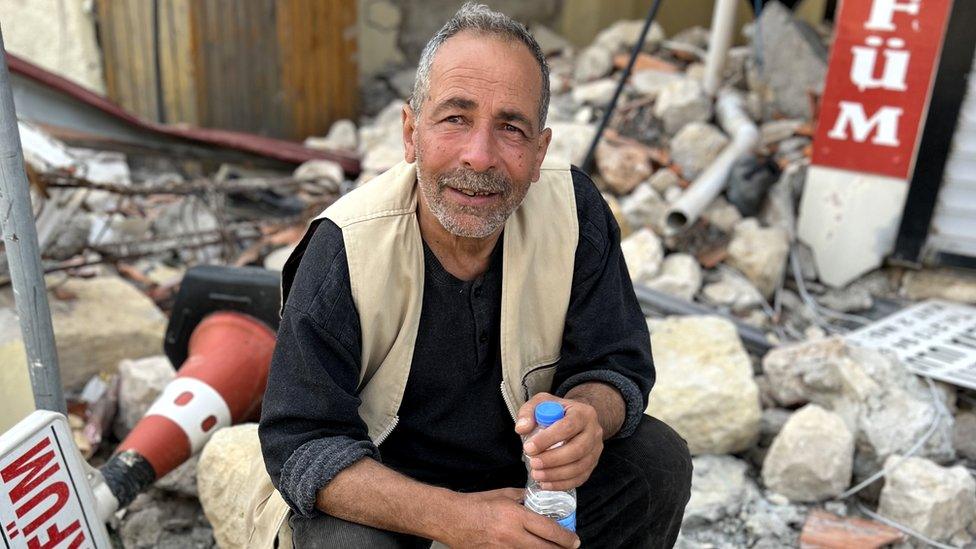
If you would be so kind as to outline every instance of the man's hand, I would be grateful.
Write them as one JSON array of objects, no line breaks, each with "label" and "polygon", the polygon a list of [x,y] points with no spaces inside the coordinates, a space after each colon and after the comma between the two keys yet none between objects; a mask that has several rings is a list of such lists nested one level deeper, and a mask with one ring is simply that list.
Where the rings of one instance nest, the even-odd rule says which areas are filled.
[{"label": "man's hand", "polygon": [[443,542],[451,547],[504,548],[515,547],[524,548],[557,548],[576,549],[580,543],[576,534],[560,526],[553,520],[530,511],[521,504],[524,489],[509,488],[485,492],[458,494],[458,508],[462,514],[447,530],[449,534]]},{"label": "man's hand", "polygon": [[[603,449],[604,429],[600,422],[597,411],[591,404],[571,399],[562,399],[547,393],[538,393],[520,408],[516,425],[516,432],[524,437],[535,428],[534,411],[537,405],[544,401],[551,400],[561,403],[565,410],[565,417],[526,441],[523,448],[530,461],[531,475],[546,490],[566,490],[578,487],[586,481],[596,466]],[[548,449],[561,441],[565,443],[557,448]]]}]

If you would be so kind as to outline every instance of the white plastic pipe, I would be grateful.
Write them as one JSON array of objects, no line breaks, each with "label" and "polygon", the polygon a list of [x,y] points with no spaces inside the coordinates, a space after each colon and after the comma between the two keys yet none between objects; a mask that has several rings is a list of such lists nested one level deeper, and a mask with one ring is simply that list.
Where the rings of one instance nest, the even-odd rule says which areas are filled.
[{"label": "white plastic pipe", "polygon": [[732,138],[732,142],[724,148],[718,156],[695,180],[669,208],[666,218],[667,230],[673,233],[678,232],[690,226],[723,189],[727,183],[729,173],[735,161],[746,154],[752,153],[759,140],[759,131],[745,110],[743,97],[737,92],[726,88],[720,93],[716,103],[716,113],[719,124]]},{"label": "white plastic pipe", "polygon": [[709,41],[709,47],[706,58],[703,85],[706,92],[713,98],[721,87],[724,64],[731,44],[735,24],[736,10],[738,0],[717,0],[714,8]]}]

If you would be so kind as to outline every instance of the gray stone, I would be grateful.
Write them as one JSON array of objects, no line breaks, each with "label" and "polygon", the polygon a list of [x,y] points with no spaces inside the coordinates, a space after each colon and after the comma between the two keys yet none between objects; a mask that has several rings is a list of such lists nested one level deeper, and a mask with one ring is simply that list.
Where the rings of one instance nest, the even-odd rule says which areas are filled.
[{"label": "gray stone", "polygon": [[293,173],[293,178],[305,181],[314,182],[317,188],[323,192],[332,193],[336,193],[340,192],[342,182],[345,180],[343,169],[339,164],[331,160],[319,159],[313,159],[301,164]]},{"label": "gray stone", "polygon": [[791,137],[802,127],[805,121],[797,119],[781,119],[764,122],[760,127],[760,141],[763,147],[768,147]]},{"label": "gray stone", "polygon": [[[62,385],[69,390],[79,390],[95,373],[115,373],[121,359],[138,358],[157,354],[162,345],[167,319],[153,301],[130,284],[117,276],[101,276],[90,279],[67,278],[59,289],[75,298],[63,300],[48,296],[60,366]],[[0,343],[0,364],[10,368],[20,365],[26,369],[23,341],[18,339]]]},{"label": "gray stone", "polygon": [[972,412],[960,412],[955,416],[954,431],[953,430],[954,443],[957,453],[962,457],[972,462],[976,463],[976,413]]},{"label": "gray stone", "polygon": [[901,460],[901,456],[891,456],[885,462],[886,479],[881,494],[878,511],[881,515],[905,525],[937,541],[948,541],[971,525],[976,515],[976,481],[963,466],[945,468],[923,458],[911,457]]},{"label": "gray stone", "polygon": [[654,172],[647,182],[652,188],[660,194],[667,192],[671,188],[679,186],[680,182],[680,179],[674,171],[666,168],[662,168]]},{"label": "gray stone", "polygon": [[138,496],[126,509],[117,529],[122,547],[129,549],[156,548],[179,549],[208,549],[215,546],[212,531],[202,513],[199,503],[193,498],[174,496],[152,488]]},{"label": "gray stone", "polygon": [[729,143],[728,137],[715,126],[702,122],[693,122],[684,126],[671,141],[671,156],[674,163],[680,167],[684,179],[691,181],[699,175],[721,152]]},{"label": "gray stone", "polygon": [[151,507],[131,514],[123,524],[120,533],[123,545],[127,549],[142,549],[155,548],[162,533],[163,510],[157,507]]},{"label": "gray stone", "polygon": [[811,119],[809,92],[819,93],[822,89],[827,67],[827,51],[820,38],[808,25],[794,18],[790,10],[776,0],[764,5],[758,22],[762,30],[763,75],[771,93],[771,106],[773,111],[791,118]]},{"label": "gray stone", "polygon": [[664,259],[660,272],[655,278],[647,282],[648,287],[691,302],[702,284],[702,270],[697,260],[692,255],[681,253],[673,253]]},{"label": "gray stone", "polygon": [[763,464],[762,477],[766,486],[794,501],[813,502],[835,497],[842,493],[850,483],[853,465],[854,439],[841,417],[814,404],[809,404],[791,416],[773,442]]},{"label": "gray stone", "polygon": [[118,364],[119,382],[119,390],[118,411],[113,426],[114,435],[121,440],[132,430],[166,386],[177,374],[166,355],[157,355],[135,360],[123,360]]},{"label": "gray stone", "polygon": [[663,224],[667,209],[667,205],[647,181],[638,185],[630,194],[623,197],[620,202],[620,209],[632,230],[644,227],[649,227],[659,234],[663,234]]},{"label": "gray stone", "polygon": [[531,27],[530,32],[536,40],[540,47],[544,55],[549,56],[564,52],[571,52],[573,48],[569,42],[563,37],[545,25],[540,24],[536,24]]},{"label": "gray stone", "polygon": [[573,90],[572,95],[574,101],[579,104],[587,104],[599,106],[607,105],[612,99],[618,84],[613,78],[604,78],[597,80],[577,85]]},{"label": "gray stone", "polygon": [[304,144],[307,147],[323,150],[333,150],[356,151],[358,147],[358,136],[356,124],[352,121],[347,119],[340,119],[332,124],[329,131],[325,137],[309,137],[305,139]]},{"label": "gray stone", "polygon": [[948,268],[941,269],[924,269],[917,271],[908,271],[903,278],[900,292],[902,296],[912,300],[941,299],[971,304],[976,304],[976,276]]},{"label": "gray stone", "polygon": [[702,212],[702,217],[712,225],[727,233],[733,232],[735,225],[742,219],[742,215],[737,208],[728,202],[725,198],[720,195]]},{"label": "gray stone", "polygon": [[657,98],[660,93],[667,85],[685,78],[684,76],[678,73],[661,71],[662,70],[648,69],[634,72],[630,79],[630,86],[639,94],[649,98]]},{"label": "gray stone", "polygon": [[574,73],[575,80],[579,83],[586,82],[607,76],[612,70],[613,66],[613,52],[607,48],[594,44],[581,51],[576,60],[576,65]]},{"label": "gray stone", "polygon": [[796,212],[798,201],[806,177],[807,165],[798,163],[791,163],[783,170],[778,179],[769,189],[759,217],[767,226],[780,228],[788,234],[790,241],[794,241],[796,236]]},{"label": "gray stone", "polygon": [[[619,20],[599,33],[593,43],[614,52],[625,51],[631,51],[639,40],[645,22],[641,19],[635,20]],[[654,22],[649,30],[641,50],[652,51],[665,39],[664,31],[658,23]]]},{"label": "gray stone", "polygon": [[707,50],[710,36],[709,30],[701,26],[696,25],[685,29],[674,35],[670,40],[672,42],[683,44],[692,48],[703,50]]},{"label": "gray stone", "polygon": [[728,264],[742,272],[767,299],[771,297],[783,275],[789,250],[789,236],[783,229],[772,227],[764,228],[753,218],[747,218],[736,225],[731,243],[728,248],[729,255]]},{"label": "gray stone", "polygon": [[742,313],[760,306],[763,300],[763,295],[742,275],[738,275],[733,272],[721,271],[719,280],[705,285],[701,292],[707,301],[716,305],[729,307],[733,312]]},{"label": "gray stone", "polygon": [[391,86],[399,98],[405,99],[409,98],[412,93],[416,76],[416,67],[402,69],[397,71],[390,76],[389,81]]},{"label": "gray stone", "polygon": [[840,312],[855,312],[869,310],[873,305],[873,299],[867,288],[863,286],[857,286],[853,284],[841,289],[830,289],[824,294],[816,297],[816,301],[825,308]]},{"label": "gray stone", "polygon": [[[937,391],[934,396],[922,382],[894,358],[874,350],[849,346],[842,338],[833,337],[822,340],[778,347],[769,352],[763,359],[763,369],[769,382],[770,392],[780,405],[789,406],[812,402],[839,414],[856,438],[857,457],[855,461],[855,474],[859,479],[877,469],[890,455],[907,451],[933,426],[933,421],[942,406],[945,395]],[[938,461],[952,460],[955,454],[952,444],[952,416],[940,415],[932,435],[917,454]]]},{"label": "gray stone", "polygon": [[675,135],[686,125],[693,122],[706,122],[712,115],[712,102],[705,92],[700,82],[690,78],[686,78],[668,83],[660,91],[655,102],[654,111],[655,116],[662,120],[665,132],[669,135]]},{"label": "gray stone", "polygon": [[185,462],[172,471],[155,482],[154,486],[160,490],[194,498],[198,497],[196,474],[199,458],[199,454],[192,456]]},{"label": "gray stone", "polygon": [[753,52],[753,48],[749,46],[737,46],[729,49],[727,53],[725,63],[723,67],[723,81],[725,86],[740,87],[745,87],[747,66],[752,60]]},{"label": "gray stone", "polygon": [[663,420],[685,438],[693,455],[734,453],[750,448],[758,439],[761,414],[758,389],[753,379],[752,366],[732,323],[720,317],[702,316],[668,317],[654,329],[651,336],[657,379],[646,413]]},{"label": "gray stone", "polygon": [[768,447],[779,433],[794,412],[791,410],[781,408],[772,407],[763,409],[761,420],[759,445]]},{"label": "gray stone", "polygon": [[576,165],[581,165],[596,132],[596,128],[591,124],[583,124],[572,122],[554,122],[547,125],[552,129],[552,139],[547,153],[547,157],[564,159]]},{"label": "gray stone", "polygon": [[748,489],[752,481],[747,478],[748,463],[731,456],[721,455],[701,455],[693,458],[693,474],[690,499],[686,507],[682,523],[683,527],[705,526],[725,518],[738,516],[750,493]]},{"label": "gray stone", "polygon": [[220,547],[246,547],[248,539],[245,524],[245,512],[250,491],[252,461],[262,458],[256,423],[248,423],[218,430],[208,442],[202,451],[197,469],[197,481],[201,505],[213,528],[215,538]]},{"label": "gray stone", "polygon": [[621,248],[631,279],[635,283],[645,283],[653,279],[660,270],[663,259],[663,248],[659,237],[649,228],[644,227],[637,230],[621,242]]},{"label": "gray stone", "polygon": [[604,182],[611,191],[618,195],[625,195],[629,193],[641,182],[645,180],[651,175],[652,171],[650,160],[645,149],[638,145],[612,143],[602,139],[597,147],[595,157],[597,167]]}]

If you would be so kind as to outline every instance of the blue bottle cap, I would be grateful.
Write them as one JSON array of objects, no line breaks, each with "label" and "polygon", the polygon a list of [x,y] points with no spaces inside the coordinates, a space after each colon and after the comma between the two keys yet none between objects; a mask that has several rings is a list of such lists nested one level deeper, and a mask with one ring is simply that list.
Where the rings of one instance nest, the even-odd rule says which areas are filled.
[{"label": "blue bottle cap", "polygon": [[574,532],[576,531],[576,513],[575,511],[566,517],[557,520],[557,523],[564,528]]},{"label": "blue bottle cap", "polygon": [[560,403],[553,401],[545,401],[536,406],[534,415],[537,423],[546,428],[564,417],[565,411],[563,407]]}]

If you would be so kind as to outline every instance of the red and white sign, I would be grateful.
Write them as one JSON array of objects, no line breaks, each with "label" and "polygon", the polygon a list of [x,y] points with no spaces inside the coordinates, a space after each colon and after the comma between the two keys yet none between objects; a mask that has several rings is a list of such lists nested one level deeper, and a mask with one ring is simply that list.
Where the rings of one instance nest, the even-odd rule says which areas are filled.
[{"label": "red and white sign", "polygon": [[0,535],[6,549],[17,548],[40,549],[109,547],[103,525],[96,516],[93,497],[69,430],[63,416],[48,412],[36,412],[0,438]]},{"label": "red and white sign", "polygon": [[921,125],[924,118],[952,0],[843,0],[840,7],[813,149],[813,164],[907,179],[912,165]]}]

